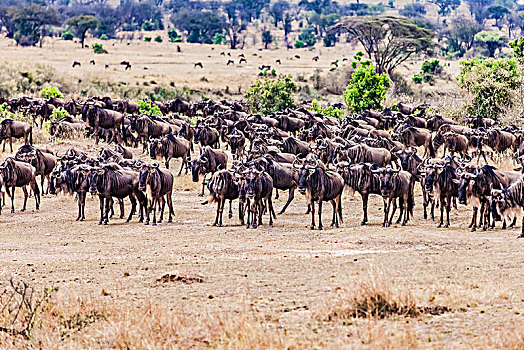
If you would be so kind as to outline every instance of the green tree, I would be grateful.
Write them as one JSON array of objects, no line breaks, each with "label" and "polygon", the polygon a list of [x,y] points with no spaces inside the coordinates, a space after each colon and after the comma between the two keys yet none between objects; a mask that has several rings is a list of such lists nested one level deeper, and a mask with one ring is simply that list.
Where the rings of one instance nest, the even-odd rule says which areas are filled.
[{"label": "green tree", "polygon": [[43,98],[51,98],[49,97],[63,98],[63,95],[57,88],[53,87],[48,87],[41,90],[40,91],[40,96]]},{"label": "green tree", "polygon": [[330,32],[343,31],[347,31],[351,40],[356,40],[363,46],[367,56],[372,59],[378,74],[386,73],[391,74],[395,68],[415,54],[432,54],[434,46],[432,41],[434,35],[432,30],[419,27],[409,19],[389,16],[365,16],[363,17],[350,17],[343,20],[331,27]]},{"label": "green tree", "polygon": [[262,33],[262,42],[264,43],[265,49],[267,49],[269,44],[271,44],[273,41],[273,37],[270,31],[268,30],[267,30]]},{"label": "green tree", "polygon": [[438,10],[438,14],[442,16],[448,16],[452,10],[456,10],[460,5],[461,1],[459,0],[430,0],[429,2],[434,4],[439,8]]},{"label": "green tree", "polygon": [[64,32],[61,36],[63,40],[70,41],[72,41],[74,38],[74,34],[70,32]]},{"label": "green tree", "polygon": [[168,29],[168,33],[169,41],[172,42],[176,42],[177,38],[178,38],[178,34],[175,28],[170,28]]},{"label": "green tree", "polygon": [[507,43],[508,39],[502,34],[496,32],[488,31],[481,31],[475,35],[474,39],[477,44],[484,47],[487,51],[489,57],[493,57],[497,49],[501,48]]},{"label": "green tree", "polygon": [[426,10],[423,4],[419,3],[415,3],[411,4],[406,4],[403,9],[399,10],[399,14],[406,17],[411,18],[422,17],[426,14]]},{"label": "green tree", "polygon": [[316,43],[316,38],[313,29],[305,29],[299,34],[298,39],[298,41],[300,41],[304,43],[306,47],[311,47],[315,45]]},{"label": "green tree", "polygon": [[332,1],[330,0],[312,0],[310,1],[306,0],[302,0],[299,2],[299,6],[303,7],[308,11],[314,11],[319,14],[320,14],[330,9],[331,9]]},{"label": "green tree", "polygon": [[478,32],[482,31],[483,27],[477,23],[473,21],[461,19],[454,21],[453,26],[450,33],[450,38],[455,39],[457,43],[464,51],[464,52],[469,50],[472,48],[475,41],[475,36]]},{"label": "green tree", "polygon": [[244,10],[245,14],[245,17],[249,20],[253,19],[257,19],[259,18],[262,11],[262,10],[268,6],[270,2],[270,0],[237,0],[242,6]]},{"label": "green tree", "polygon": [[515,59],[497,59],[480,57],[476,57],[469,60],[464,60],[460,62],[460,73],[457,78],[459,82],[459,86],[471,94],[471,100],[467,105],[468,112],[472,114],[496,119],[504,113],[505,109],[512,106],[518,98],[514,93],[517,88],[521,85],[521,76]]},{"label": "green tree", "polygon": [[383,101],[388,90],[391,86],[390,78],[384,73],[380,74],[376,74],[375,70],[371,61],[369,60],[362,61],[364,54],[361,50],[354,57],[355,60],[351,63],[354,70],[351,77],[350,82],[346,90],[343,94],[343,99],[349,110],[358,113],[368,109],[380,109]]},{"label": "green tree", "polygon": [[79,38],[81,43],[81,47],[84,48],[84,43],[86,34],[88,30],[92,30],[96,29],[99,23],[98,19],[93,16],[86,16],[82,15],[80,16],[72,17],[66,21],[66,24],[75,35]]},{"label": "green tree", "polygon": [[487,19],[489,15],[487,10],[494,2],[494,0],[466,0],[467,3],[469,7],[471,13],[474,17],[478,24],[479,24],[483,25],[485,20]]},{"label": "green tree", "polygon": [[519,61],[521,64],[524,60],[524,36],[520,38],[515,40],[511,42],[509,42],[509,46],[512,48],[513,52],[513,57]]},{"label": "green tree", "polygon": [[25,6],[14,9],[11,17],[13,21],[17,26],[17,30],[14,36],[17,44],[24,46],[32,46],[39,42],[41,47],[45,27],[49,25],[56,25],[60,24],[59,16],[53,8],[48,8],[34,4]]},{"label": "green tree", "polygon": [[273,18],[275,27],[277,27],[279,22],[285,21],[284,20],[284,14],[290,7],[288,2],[286,1],[280,0],[276,2],[269,8],[269,13]]},{"label": "green tree", "polygon": [[491,6],[487,9],[488,17],[492,19],[495,19],[496,23],[495,22],[496,27],[500,30],[502,29],[502,23],[504,18],[510,14],[510,13],[509,9],[503,6],[499,5],[495,5]]},{"label": "green tree", "polygon": [[223,24],[220,18],[213,12],[188,9],[182,9],[171,17],[171,20],[175,27],[182,31],[186,32],[187,36],[187,41],[191,43],[203,43],[212,44],[212,39],[216,33],[221,33],[223,29]]},{"label": "green tree", "polygon": [[246,99],[252,113],[258,113],[262,114],[275,113],[295,106],[294,95],[298,90],[298,86],[292,79],[290,75],[280,76],[274,79],[266,78],[255,80],[249,88],[246,94]]}]

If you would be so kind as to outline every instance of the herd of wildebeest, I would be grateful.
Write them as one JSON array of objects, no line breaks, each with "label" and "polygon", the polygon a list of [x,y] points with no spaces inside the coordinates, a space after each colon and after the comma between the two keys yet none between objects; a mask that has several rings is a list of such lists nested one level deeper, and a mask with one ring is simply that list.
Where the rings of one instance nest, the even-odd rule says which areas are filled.
[{"label": "herd of wildebeest", "polygon": [[[12,138],[24,139],[24,143],[13,156],[2,161],[0,167],[0,209],[6,205],[5,193],[11,198],[11,211],[14,212],[15,189],[20,186],[24,193],[24,211],[29,197],[33,196],[38,210],[42,192],[54,195],[61,192],[77,196],[79,221],[85,219],[86,194],[98,195],[100,202],[100,224],[107,224],[113,213],[114,197],[119,201],[120,218],[124,218],[124,200],[127,196],[132,204],[127,221],[137,212],[140,222],[156,224],[162,222],[166,203],[169,211],[168,222],[173,220],[174,212],[172,199],[175,177],[168,169],[171,158],[181,158],[179,173],[191,171],[195,183],[203,175],[201,196],[207,187],[211,198],[203,203],[217,202],[215,225],[222,226],[224,207],[229,200],[229,218],[233,217],[231,201],[238,200],[239,223],[254,228],[262,224],[263,215],[269,215],[269,225],[276,217],[272,200],[274,192],[288,190],[288,200],[278,214],[283,214],[293,199],[295,189],[305,196],[312,229],[322,229],[322,203],[330,201],[333,208],[331,225],[338,227],[342,220],[342,194],[345,187],[362,196],[363,215],[362,226],[368,222],[368,198],[370,194],[381,196],[384,201],[383,227],[391,226],[398,205],[399,213],[397,223],[404,225],[413,217],[415,205],[414,190],[418,183],[421,189],[424,219],[434,220],[434,208],[440,208],[440,226],[450,226],[450,209],[458,203],[473,208],[470,228],[493,228],[497,220],[514,226],[524,204],[524,177],[520,176],[524,160],[524,130],[514,125],[501,126],[489,118],[471,117],[462,124],[430,112],[426,105],[412,106],[401,103],[381,111],[368,110],[339,120],[312,112],[307,102],[300,107],[265,116],[250,114],[245,101],[206,100],[191,103],[180,100],[156,102],[162,115],[141,114],[137,103],[108,97],[68,102],[58,98],[42,99],[24,97],[4,101],[11,112],[25,115],[33,124],[7,118],[0,122],[0,140],[12,148]],[[70,147],[64,154],[32,146],[33,127],[39,128],[48,121],[51,139],[85,137],[98,144],[100,138],[113,146],[103,147],[96,157]],[[52,111],[60,106],[71,115],[57,121],[49,121]],[[135,152],[149,152],[151,164],[134,158],[129,148],[135,148]],[[499,165],[506,160],[516,171],[503,171],[488,163]],[[163,160],[166,168],[161,168],[157,160]],[[44,178],[49,182],[44,192]],[[318,227],[314,220],[318,212]]]}]

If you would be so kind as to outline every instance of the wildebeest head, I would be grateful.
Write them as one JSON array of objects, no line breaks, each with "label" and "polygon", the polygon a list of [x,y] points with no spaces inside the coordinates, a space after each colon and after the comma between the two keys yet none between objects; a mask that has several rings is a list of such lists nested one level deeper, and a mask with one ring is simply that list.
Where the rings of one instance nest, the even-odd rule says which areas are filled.
[{"label": "wildebeest head", "polygon": [[439,164],[435,164],[430,161],[426,161],[423,164],[422,163],[425,175],[424,182],[424,187],[426,191],[430,193],[433,192],[433,188],[435,181],[436,177],[437,177],[440,170],[440,169],[444,167],[444,165]]},{"label": "wildebeest head", "polygon": [[149,143],[149,148],[150,158],[153,160],[157,159],[157,158],[162,156],[161,153],[161,148],[162,144],[161,143],[161,139],[151,139]]},{"label": "wildebeest head", "polygon": [[458,199],[460,204],[467,205],[467,193],[471,193],[471,188],[475,185],[476,175],[469,172],[464,172],[460,174],[459,179],[453,179],[453,182],[458,185]]},{"label": "wildebeest head", "polygon": [[374,175],[378,177],[380,181],[380,189],[382,197],[389,197],[394,189],[393,182],[393,178],[399,174],[400,170],[391,168],[389,165],[385,168],[372,171]]},{"label": "wildebeest head", "polygon": [[319,165],[318,158],[313,161],[306,160],[301,164],[297,164],[296,159],[292,164],[294,169],[298,169],[298,189],[301,194],[306,193],[308,185],[308,180],[310,175],[314,173],[316,169]]},{"label": "wildebeest head", "polygon": [[15,162],[13,158],[7,158],[0,166],[0,174],[2,177],[4,181],[4,183],[12,182],[14,178],[15,172]]},{"label": "wildebeest head", "polygon": [[400,161],[402,169],[406,171],[408,170],[409,166],[409,160],[415,153],[416,155],[416,149],[407,150],[406,148],[406,150],[402,150],[395,152],[395,154]]},{"label": "wildebeest head", "polygon": [[199,180],[199,175],[201,174],[205,174],[209,172],[210,173],[208,155],[207,157],[204,153],[199,159],[191,160],[192,178],[193,182],[198,182]]},{"label": "wildebeest head", "polygon": [[92,167],[88,169],[83,170],[84,174],[87,174],[89,183],[89,192],[94,195],[98,193],[98,182],[100,177],[104,175],[106,171],[104,168],[100,167]]},{"label": "wildebeest head", "polygon": [[152,175],[156,172],[159,167],[159,163],[156,163],[152,165],[146,164],[144,164],[140,170],[139,177],[139,183],[138,187],[140,191],[145,191],[146,189],[147,183],[149,183],[151,176]]},{"label": "wildebeest head", "polygon": [[501,221],[505,211],[509,209],[509,205],[506,200],[505,190],[501,189],[492,189],[489,201],[490,210],[493,218],[496,221]]},{"label": "wildebeest head", "polygon": [[244,172],[245,186],[246,194],[248,198],[254,198],[259,190],[260,190],[260,185],[259,180],[263,173],[262,171],[259,171],[254,168],[250,168],[245,174]]}]

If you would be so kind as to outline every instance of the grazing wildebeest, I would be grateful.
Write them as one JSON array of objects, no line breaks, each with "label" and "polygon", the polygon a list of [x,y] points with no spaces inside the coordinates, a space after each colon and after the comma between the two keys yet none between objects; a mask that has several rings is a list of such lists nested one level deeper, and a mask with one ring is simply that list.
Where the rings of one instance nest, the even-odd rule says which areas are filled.
[{"label": "grazing wildebeest", "polygon": [[167,170],[159,169],[158,163],[153,165],[144,164],[140,170],[139,181],[139,189],[144,192],[146,192],[147,200],[145,225],[149,225],[151,209],[153,212],[153,220],[152,224],[154,227],[157,223],[156,217],[157,205],[160,207],[160,217],[158,223],[163,222],[163,215],[166,201],[167,201],[169,212],[168,223],[172,222],[172,218],[174,215],[172,200],[172,196],[174,179],[172,174]]},{"label": "grazing wildebeest", "polygon": [[298,189],[300,193],[306,196],[306,201],[311,207],[311,211],[312,219],[310,229],[315,230],[315,202],[318,202],[318,212],[319,222],[318,229],[322,231],[323,227],[321,218],[322,212],[322,203],[325,201],[330,201],[333,208],[333,218],[330,226],[339,227],[339,221],[343,223],[341,197],[344,186],[344,180],[338,173],[331,171],[327,171],[314,156],[312,163],[307,158],[300,166],[295,163],[292,165],[298,169]]},{"label": "grazing wildebeest", "polygon": [[5,151],[5,145],[7,140],[10,145],[10,151],[13,152],[12,141],[13,138],[24,138],[25,144],[33,144],[32,135],[32,128],[30,124],[23,122],[13,120],[9,119],[4,119],[0,124],[0,139],[3,143],[2,153]]},{"label": "grazing wildebeest", "polygon": [[[222,170],[215,172],[207,184],[207,187],[210,192],[210,199],[202,204],[217,202],[217,209],[215,221],[212,225],[221,227],[223,223],[222,217],[226,200],[230,200],[229,213],[229,218],[233,217],[231,205],[233,200],[239,198],[239,187],[231,170]],[[244,225],[244,220],[242,214],[242,207],[240,204],[239,209],[239,219],[242,225]]]},{"label": "grazing wildebeest", "polygon": [[77,61],[74,61],[72,65],[73,68],[77,67],[75,66],[81,67],[81,63]]},{"label": "grazing wildebeest", "polygon": [[4,185],[11,198],[12,208],[11,206],[11,211],[13,214],[15,210],[14,205],[15,191],[16,187],[22,187],[24,194],[24,204],[21,211],[25,211],[28,197],[27,185],[29,184],[34,194],[35,200],[36,210],[39,210],[40,200],[40,191],[36,181],[36,170],[32,165],[27,163],[18,161],[13,158],[9,157],[0,165],[0,174],[2,177]]},{"label": "grazing wildebeest", "polygon": [[[15,156],[16,160],[25,162],[31,164],[35,168],[36,176],[41,176],[41,189],[43,195],[49,193],[50,175],[57,163],[57,158],[51,153],[43,152],[39,149],[30,145],[24,145],[19,148]],[[46,191],[44,191],[44,179],[47,178],[48,182],[48,187]]]},{"label": "grazing wildebeest", "polygon": [[182,163],[179,171],[178,176],[180,175],[185,165],[187,175],[189,168],[188,159],[190,155],[190,144],[188,140],[168,134],[164,137],[160,139],[151,139],[149,147],[150,155],[151,159],[165,158],[165,167],[169,170],[169,163],[172,158],[182,158]]},{"label": "grazing wildebeest", "polygon": [[200,195],[202,197],[204,193],[205,183],[206,185],[205,179],[208,173],[213,173],[219,170],[224,170],[227,168],[227,164],[228,156],[224,151],[216,149],[212,149],[211,147],[205,147],[199,159],[194,159],[191,164],[192,168],[192,182],[198,182],[200,174],[204,175],[203,182],[202,191]]},{"label": "grazing wildebeest", "polygon": [[[397,222],[398,224],[402,220],[402,226],[405,226],[408,221],[413,209],[413,192],[411,176],[407,171],[396,170],[389,166],[379,169],[371,171],[380,179],[380,192],[384,201],[384,216],[383,227],[390,227],[397,207],[396,201],[397,197],[399,200],[400,214]],[[393,209],[389,217],[389,213],[393,203]],[[402,215],[405,217],[402,219]]]},{"label": "grazing wildebeest", "polygon": [[449,125],[453,125],[457,124],[457,122],[451,119],[445,118],[439,115],[435,115],[427,120],[427,128],[432,131],[438,131],[442,125],[448,124]]},{"label": "grazing wildebeest", "polygon": [[81,122],[56,121],[55,121],[50,121],[49,131],[50,135],[55,138],[70,137],[79,137],[85,134],[85,124]]},{"label": "grazing wildebeest", "polygon": [[96,104],[87,104],[83,106],[82,115],[82,120],[87,122],[88,126],[94,129],[95,143],[97,145],[99,141],[99,133],[98,135],[99,128],[110,129],[113,131],[113,135],[112,139],[115,138],[119,140],[121,134],[125,135],[123,115],[121,113],[111,110],[105,109]]},{"label": "grazing wildebeest", "polygon": [[126,170],[115,164],[106,164],[100,167],[92,167],[88,170],[83,171],[89,176],[89,190],[91,194],[98,194],[100,202],[100,219],[99,224],[107,225],[109,221],[109,212],[113,205],[113,196],[121,200],[129,196],[132,206],[130,214],[126,222],[129,222],[136,211],[136,204],[138,198],[140,209],[139,222],[143,222],[143,209],[146,204],[146,199],[142,192],[138,189],[139,179],[139,173],[130,170]]},{"label": "grazing wildebeest", "polygon": [[203,68],[203,64],[201,62],[197,62],[194,64],[194,68],[198,67]]}]

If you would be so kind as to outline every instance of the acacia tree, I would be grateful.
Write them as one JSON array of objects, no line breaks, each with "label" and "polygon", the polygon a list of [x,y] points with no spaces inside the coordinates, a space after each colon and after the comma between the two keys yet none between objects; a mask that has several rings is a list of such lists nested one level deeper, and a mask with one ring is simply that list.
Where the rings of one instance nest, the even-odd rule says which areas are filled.
[{"label": "acacia tree", "polygon": [[493,57],[497,49],[501,49],[507,42],[507,38],[503,35],[499,33],[490,31],[481,31],[475,35],[474,39],[477,44],[486,48],[489,57]]},{"label": "acacia tree", "polygon": [[99,23],[98,19],[92,16],[77,16],[69,19],[65,22],[70,29],[80,40],[82,48],[84,48],[84,43],[86,34],[88,30],[92,30],[96,29]]},{"label": "acacia tree", "polygon": [[47,25],[58,25],[60,22],[57,12],[53,9],[34,4],[33,4],[15,9],[11,16],[13,22],[17,25],[17,30],[14,37],[18,44],[24,46],[32,46],[39,42],[42,47],[42,38],[45,33],[44,30]]},{"label": "acacia tree", "polygon": [[429,0],[429,2],[434,4],[439,8],[438,13],[438,14],[442,16],[446,16],[449,15],[452,10],[456,10],[460,5],[461,1],[459,0]]},{"label": "acacia tree", "polygon": [[269,44],[271,44],[273,41],[273,37],[270,31],[268,30],[267,30],[262,33],[262,42],[264,43],[265,49],[267,49]]},{"label": "acacia tree", "polygon": [[279,22],[285,21],[284,20],[284,15],[287,10],[289,10],[290,7],[288,2],[281,0],[280,0],[276,2],[269,8],[269,13],[273,18],[275,27],[277,27]]},{"label": "acacia tree", "polygon": [[349,35],[349,39],[357,41],[363,46],[367,56],[373,60],[377,74],[387,73],[391,74],[395,68],[415,54],[428,54],[432,52],[434,46],[432,40],[435,34],[429,29],[418,27],[413,21],[403,18],[389,16],[379,17],[366,16],[364,17],[350,17],[343,20],[330,28],[330,32],[347,31]]}]

